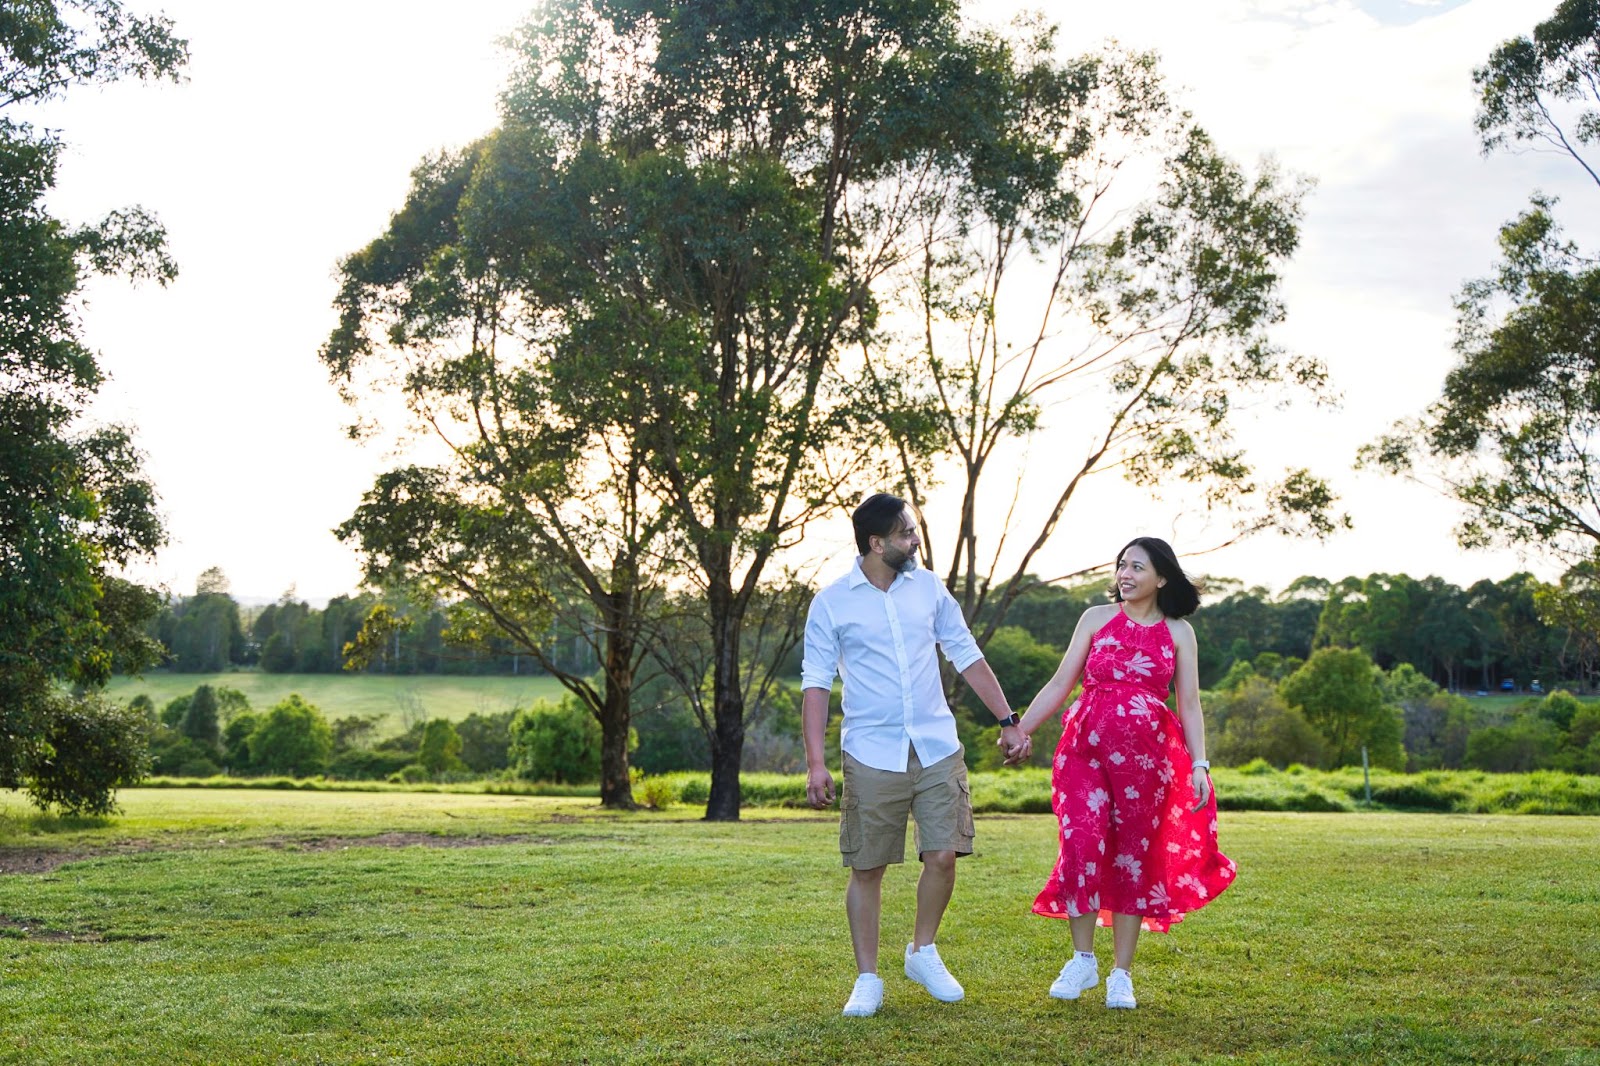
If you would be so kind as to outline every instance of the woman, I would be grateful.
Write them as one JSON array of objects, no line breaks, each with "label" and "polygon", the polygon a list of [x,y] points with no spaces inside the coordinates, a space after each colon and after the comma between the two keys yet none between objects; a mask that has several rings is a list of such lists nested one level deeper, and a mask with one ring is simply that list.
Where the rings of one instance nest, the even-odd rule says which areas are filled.
[{"label": "woman", "polygon": [[[1090,608],[1080,619],[1060,666],[1019,723],[1027,736],[1060,707],[1082,677],[1084,690],[1066,713],[1054,763],[1051,801],[1060,826],[1060,858],[1032,908],[1037,915],[1069,919],[1075,952],[1049,990],[1052,997],[1073,1000],[1100,981],[1093,946],[1096,919],[1112,926],[1115,966],[1105,982],[1107,1007],[1134,1009],[1131,969],[1140,928],[1163,932],[1232,883],[1236,868],[1216,847],[1216,811],[1199,700],[1194,630],[1184,618],[1198,607],[1199,595],[1165,541],[1141,536],[1128,544],[1116,558],[1115,602]],[[1165,701],[1175,677],[1178,714],[1174,715]]]}]

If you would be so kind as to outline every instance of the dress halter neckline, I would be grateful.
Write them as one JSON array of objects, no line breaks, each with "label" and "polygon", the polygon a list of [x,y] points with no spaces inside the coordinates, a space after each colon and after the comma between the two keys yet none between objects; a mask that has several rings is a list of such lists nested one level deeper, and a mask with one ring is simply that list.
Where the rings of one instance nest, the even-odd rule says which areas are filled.
[{"label": "dress halter neckline", "polygon": [[1127,612],[1125,602],[1119,601],[1118,606],[1120,615],[1131,624],[1147,629],[1156,627],[1158,625],[1164,624],[1167,620],[1166,616],[1158,611],[1157,620],[1146,623],[1132,618]]}]

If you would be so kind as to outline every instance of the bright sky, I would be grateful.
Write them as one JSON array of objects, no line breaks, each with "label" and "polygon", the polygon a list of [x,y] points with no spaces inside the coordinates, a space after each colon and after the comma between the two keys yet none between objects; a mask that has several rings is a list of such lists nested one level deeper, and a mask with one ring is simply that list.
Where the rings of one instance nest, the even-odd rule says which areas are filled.
[{"label": "bright sky", "polygon": [[[528,0],[478,0],[445,6],[354,0],[289,0],[266,8],[201,0],[128,0],[137,10],[164,10],[191,41],[193,60],[184,85],[80,90],[36,117],[71,143],[53,208],[66,218],[85,221],[119,205],[142,203],[164,219],[182,275],[169,289],[97,281],[83,322],[111,377],[94,414],[134,424],[160,493],[173,543],[140,576],[188,594],[200,570],[221,565],[239,596],[273,598],[291,585],[312,601],[355,590],[358,561],[331,533],[393,456],[349,443],[341,432],[349,417],[316,358],[331,325],[336,261],[378,235],[405,194],[410,169],[426,154],[463,144],[491,128],[506,63],[495,42],[529,10]],[[1497,227],[1524,207],[1533,188],[1569,196],[1563,218],[1578,237],[1584,191],[1569,167],[1549,155],[1480,157],[1473,131],[1471,72],[1502,39],[1530,32],[1556,0],[1059,0],[1049,6],[1068,54],[1091,50],[1108,38],[1161,53],[1171,85],[1227,152],[1251,165],[1264,154],[1314,179],[1300,252],[1287,273],[1288,319],[1277,335],[1282,344],[1325,358],[1344,399],[1339,411],[1254,412],[1240,434],[1266,468],[1303,464],[1332,480],[1356,527],[1324,544],[1262,538],[1194,562],[1192,569],[1278,587],[1302,574],[1435,573],[1462,584],[1526,567],[1552,577],[1550,566],[1506,552],[1464,554],[1453,543],[1454,508],[1415,485],[1350,469],[1356,448],[1433,400],[1452,361],[1453,295],[1462,281],[1490,269]],[[1066,527],[1036,570],[1061,573],[1104,559],[1137,532],[1173,536],[1180,552],[1205,540],[1195,521],[1111,487]],[[808,541],[826,572],[849,556],[848,521],[815,525]],[[936,538],[957,502],[947,491],[930,506]],[[1020,4],[990,0],[981,13],[996,20]]]}]

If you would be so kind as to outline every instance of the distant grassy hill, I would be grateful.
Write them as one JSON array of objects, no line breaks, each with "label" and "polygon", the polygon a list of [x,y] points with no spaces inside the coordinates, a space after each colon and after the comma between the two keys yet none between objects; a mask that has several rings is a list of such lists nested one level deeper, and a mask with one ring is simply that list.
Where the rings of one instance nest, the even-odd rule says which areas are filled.
[{"label": "distant grassy hill", "polygon": [[159,706],[204,684],[229,687],[243,692],[255,709],[265,709],[293,692],[320,708],[329,719],[358,715],[386,716],[381,733],[399,732],[407,715],[460,720],[475,712],[489,714],[532,704],[540,700],[558,701],[566,691],[550,676],[478,676],[331,674],[277,674],[249,671],[208,674],[193,674],[153,671],[141,677],[117,677],[108,688],[108,696],[122,702],[144,693]]}]

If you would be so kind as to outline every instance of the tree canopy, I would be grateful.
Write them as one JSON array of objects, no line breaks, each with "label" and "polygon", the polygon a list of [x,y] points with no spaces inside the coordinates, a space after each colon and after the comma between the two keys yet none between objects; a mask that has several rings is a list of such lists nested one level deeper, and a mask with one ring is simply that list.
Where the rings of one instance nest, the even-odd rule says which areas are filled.
[{"label": "tree canopy", "polygon": [[[1411,472],[1425,459],[1440,488],[1464,506],[1461,542],[1470,547],[1499,543],[1530,544],[1572,561],[1600,552],[1600,261],[1563,235],[1554,198],[1536,192],[1528,209],[1500,229],[1501,258],[1493,275],[1466,283],[1458,299],[1457,362],[1445,379],[1441,397],[1424,415],[1364,450],[1364,458],[1396,472]],[[1565,0],[1531,34],[1502,43],[1473,77],[1480,94],[1477,124],[1484,151],[1554,149],[1600,187],[1592,156],[1600,137],[1600,1]]]},{"label": "tree canopy", "polygon": [[[187,46],[166,19],[132,16],[118,0],[38,0],[0,12],[0,786],[27,785],[36,801],[94,813],[111,809],[113,789],[139,776],[138,738],[109,707],[89,697],[63,695],[61,684],[93,690],[118,669],[136,669],[153,661],[157,649],[141,627],[159,605],[154,593],[118,577],[120,566],[152,551],[164,540],[152,486],[142,473],[140,456],[126,427],[84,425],[80,416],[102,381],[95,355],[79,333],[79,289],[89,273],[118,273],[165,282],[176,276],[160,225],[142,208],[121,209],[92,224],[75,225],[52,216],[46,202],[57,176],[63,144],[56,135],[17,117],[20,106],[54,99],[74,87],[123,78],[176,79],[187,59]],[[77,772],[75,759],[116,772]],[[104,749],[118,743],[134,746],[114,759]]]}]

